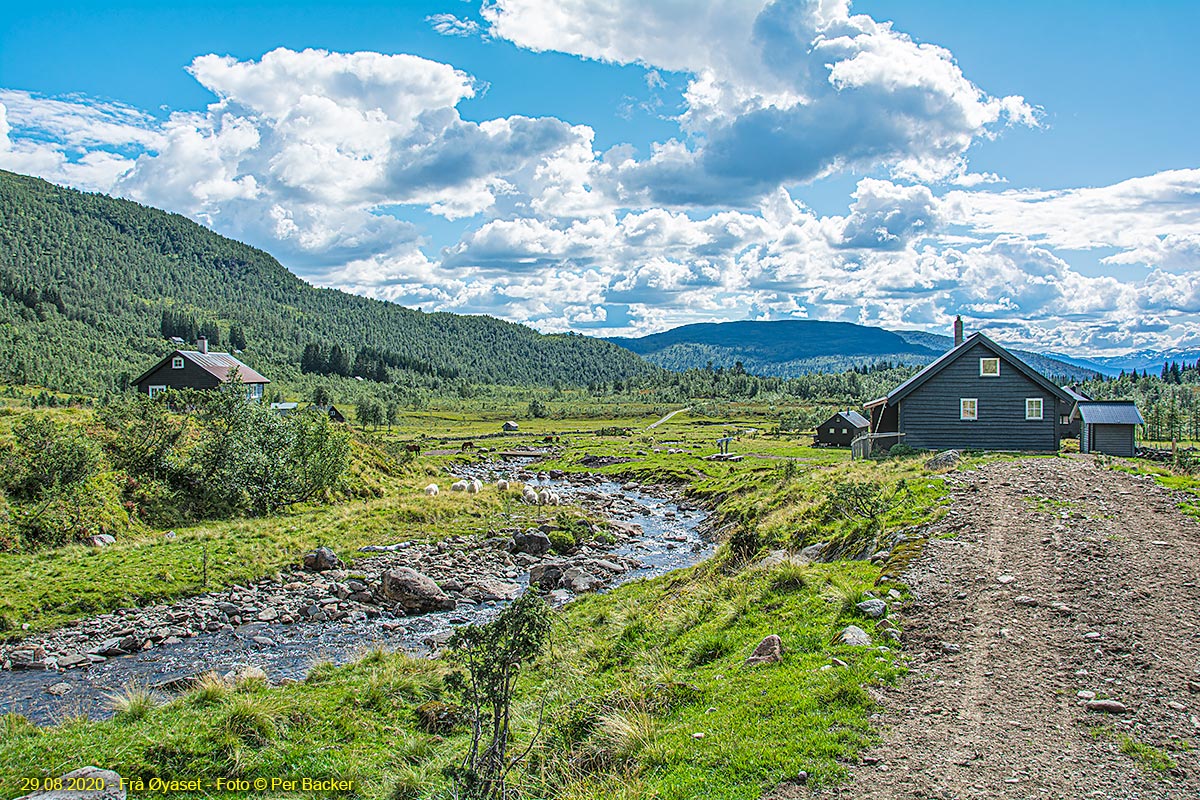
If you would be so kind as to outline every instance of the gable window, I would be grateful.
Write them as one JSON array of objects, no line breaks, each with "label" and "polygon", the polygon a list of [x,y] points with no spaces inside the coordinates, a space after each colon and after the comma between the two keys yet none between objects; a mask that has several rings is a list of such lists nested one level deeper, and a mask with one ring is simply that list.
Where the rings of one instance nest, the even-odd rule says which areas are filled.
[{"label": "gable window", "polygon": [[180,356],[175,356],[172,360],[172,369],[183,369],[185,365],[184,357]]},{"label": "gable window", "polygon": [[980,377],[1000,377],[1000,358],[992,357],[994,358],[980,358]]},{"label": "gable window", "polygon": [[977,399],[973,398],[962,398],[960,401],[960,420],[977,420],[978,416]]},{"label": "gable window", "polygon": [[1025,402],[1025,416],[1026,420],[1043,420],[1043,398],[1027,398]]}]

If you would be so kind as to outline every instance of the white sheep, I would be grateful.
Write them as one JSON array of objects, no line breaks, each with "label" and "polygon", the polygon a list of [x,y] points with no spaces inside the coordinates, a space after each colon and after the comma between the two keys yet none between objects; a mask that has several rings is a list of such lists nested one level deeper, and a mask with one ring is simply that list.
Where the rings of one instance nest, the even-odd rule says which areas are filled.
[{"label": "white sheep", "polygon": [[437,496],[439,493],[439,486],[435,483],[431,483],[424,489],[424,493],[429,496]]},{"label": "white sheep", "polygon": [[496,488],[500,491],[507,491],[509,488],[509,481],[502,479],[497,481]]},{"label": "white sheep", "polygon": [[539,505],[549,505],[552,494],[549,489],[543,489],[537,493],[537,500]]},{"label": "white sheep", "polygon": [[524,501],[528,504],[537,504],[538,500],[538,494],[531,486],[526,485],[523,490],[522,496]]},{"label": "white sheep", "polygon": [[465,480],[461,480],[454,482],[451,486],[451,491],[456,492],[462,492],[467,491],[468,482]]},{"label": "white sheep", "polygon": [[467,483],[466,491],[470,494],[478,494],[482,489],[482,484],[479,479],[475,479]]}]

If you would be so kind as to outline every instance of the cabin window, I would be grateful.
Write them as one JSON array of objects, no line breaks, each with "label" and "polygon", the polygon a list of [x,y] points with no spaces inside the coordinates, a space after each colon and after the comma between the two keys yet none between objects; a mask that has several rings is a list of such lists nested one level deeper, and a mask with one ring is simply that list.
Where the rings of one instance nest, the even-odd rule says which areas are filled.
[{"label": "cabin window", "polygon": [[248,400],[261,400],[263,396],[263,384],[250,384],[246,386],[246,395]]},{"label": "cabin window", "polygon": [[960,400],[960,420],[978,420],[977,399],[973,398],[964,398]]},{"label": "cabin window", "polygon": [[1043,398],[1027,398],[1025,402],[1025,416],[1026,420],[1043,420]]},{"label": "cabin window", "polygon": [[829,434],[831,434],[831,435],[835,433],[835,429],[831,427],[830,429],[829,427]]},{"label": "cabin window", "polygon": [[184,358],[180,356],[177,356],[172,359],[172,369],[183,369],[185,365]]},{"label": "cabin window", "polygon": [[1000,358],[980,358],[980,377],[1000,377]]},{"label": "cabin window", "polygon": [[847,434],[848,432],[849,431],[845,428],[842,428],[841,433],[843,434]]},{"label": "cabin window", "polygon": [[149,397],[153,398],[159,394],[166,392],[168,386],[162,385],[152,385],[148,387],[148,391]]}]

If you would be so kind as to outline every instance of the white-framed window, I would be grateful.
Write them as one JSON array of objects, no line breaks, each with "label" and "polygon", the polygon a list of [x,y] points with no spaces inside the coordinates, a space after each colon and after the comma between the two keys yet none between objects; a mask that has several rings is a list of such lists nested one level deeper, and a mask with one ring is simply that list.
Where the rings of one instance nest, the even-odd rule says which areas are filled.
[{"label": "white-framed window", "polygon": [[172,360],[172,369],[183,369],[185,365],[185,359],[181,356],[175,356]]},{"label": "white-framed window", "polygon": [[960,420],[978,420],[978,402],[976,398],[962,398],[960,401]]},{"label": "white-framed window", "polygon": [[980,358],[979,362],[980,368],[980,377],[1000,377],[1000,360],[997,356],[990,358]]},{"label": "white-framed window", "polygon": [[161,393],[166,392],[168,387],[165,385],[148,385],[148,391],[149,397],[153,398],[154,397]]},{"label": "white-framed window", "polygon": [[263,384],[248,384],[246,387],[246,395],[248,400],[261,400],[263,396]]},{"label": "white-framed window", "polygon": [[1025,416],[1026,420],[1043,420],[1043,398],[1027,398],[1025,401]]}]

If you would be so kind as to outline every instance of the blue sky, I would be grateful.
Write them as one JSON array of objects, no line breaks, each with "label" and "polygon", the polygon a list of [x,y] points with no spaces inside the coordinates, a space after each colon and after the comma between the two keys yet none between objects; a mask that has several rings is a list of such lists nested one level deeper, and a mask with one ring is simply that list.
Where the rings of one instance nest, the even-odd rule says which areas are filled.
[{"label": "blue sky", "polygon": [[713,0],[500,0],[487,4],[444,0],[400,3],[211,3],[93,2],[8,5],[0,19],[0,167],[167,208],[267,250],[307,280],[424,308],[497,315],[550,330],[631,335],[698,320],[810,318],[942,331],[955,313],[1008,342],[1079,354],[1200,344],[1200,172],[1196,145],[1200,59],[1189,38],[1200,24],[1200,3],[1040,2],[966,3],[949,0]]}]

